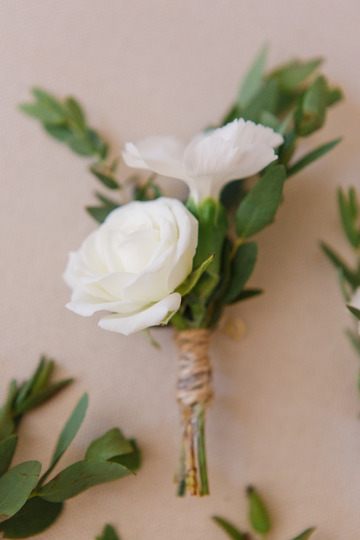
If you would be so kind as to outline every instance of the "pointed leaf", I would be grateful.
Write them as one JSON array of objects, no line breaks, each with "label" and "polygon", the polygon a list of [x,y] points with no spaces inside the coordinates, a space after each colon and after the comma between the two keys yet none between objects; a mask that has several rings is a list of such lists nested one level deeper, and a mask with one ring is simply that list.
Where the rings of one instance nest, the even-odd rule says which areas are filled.
[{"label": "pointed leaf", "polygon": [[33,88],[32,93],[37,100],[42,105],[47,107],[58,114],[59,118],[62,117],[63,122],[66,118],[66,113],[64,108],[61,102],[55,97],[42,89],[38,88]]},{"label": "pointed leaf", "polygon": [[184,296],[190,292],[196,285],[202,275],[206,270],[213,260],[215,255],[213,254],[207,259],[196,269],[186,278],[186,280],[174,291],[179,293],[182,296]]},{"label": "pointed leaf", "polygon": [[0,477],[7,471],[9,467],[17,445],[17,435],[12,435],[5,439],[0,442]]},{"label": "pointed leaf", "polygon": [[65,142],[72,136],[72,131],[65,125],[60,124],[60,125],[45,123],[44,122],[43,126],[47,133],[54,138],[60,141]]},{"label": "pointed leaf", "polygon": [[44,387],[38,391],[34,394],[28,397],[18,408],[18,412],[22,413],[30,410],[42,404],[72,383],[74,379],[66,379],[61,381],[54,383]]},{"label": "pointed leaf", "polygon": [[141,452],[136,443],[135,439],[130,439],[129,442],[131,443],[132,449],[131,453],[121,455],[113,457],[110,461],[118,463],[121,465],[132,471],[135,471],[139,469],[141,465]]},{"label": "pointed leaf", "polygon": [[6,438],[14,432],[15,428],[15,423],[13,419],[13,404],[17,394],[18,390],[17,384],[15,380],[13,380],[9,383],[8,392],[6,400],[4,404],[0,410],[0,440]]},{"label": "pointed leaf", "polygon": [[250,289],[250,288],[242,291],[231,303],[232,304],[247,300],[263,293],[264,291],[261,289]]},{"label": "pointed leaf", "polygon": [[246,120],[250,120],[257,123],[260,121],[261,114],[265,111],[275,114],[277,112],[279,100],[279,94],[278,83],[275,79],[266,81],[257,95],[241,112],[241,116]]},{"label": "pointed leaf", "polygon": [[127,454],[132,452],[133,448],[131,444],[124,436],[118,428],[113,428],[107,432],[101,437],[91,443],[86,452],[85,460],[90,461],[104,461],[109,460],[115,456],[119,456],[123,454]]},{"label": "pointed leaf", "polygon": [[293,60],[279,69],[272,72],[270,76],[275,77],[279,80],[281,88],[288,91],[295,90],[300,85],[320,66],[323,61],[320,57],[306,62],[297,60]]},{"label": "pointed leaf", "polygon": [[49,468],[46,472],[41,480],[43,482],[45,477],[52,471],[76,435],[84,419],[88,404],[88,395],[85,393],[80,399],[68,420],[63,429],[58,439],[56,447]]},{"label": "pointed leaf", "polygon": [[331,150],[338,144],[341,142],[342,138],[341,137],[322,145],[318,147],[314,150],[310,152],[303,157],[292,165],[290,167],[287,172],[287,176],[288,178],[293,175],[298,173],[298,172],[329,152]]},{"label": "pointed leaf", "polygon": [[93,486],[125,477],[133,473],[128,469],[119,464],[106,461],[80,461],[71,465],[62,471],[47,484],[41,487],[37,490],[37,494],[41,497],[51,502],[62,502],[77,495]]},{"label": "pointed leaf", "polygon": [[357,196],[356,191],[354,187],[350,187],[348,192],[349,206],[350,206],[353,218],[355,219],[358,217],[359,213],[359,203],[357,199]]},{"label": "pointed leaf", "polygon": [[261,534],[266,534],[270,531],[271,527],[271,523],[269,514],[267,509],[262,499],[252,486],[249,486],[247,489],[248,502],[249,506],[249,520],[254,531]]},{"label": "pointed leaf", "polygon": [[282,194],[284,183],[286,176],[285,167],[281,165],[275,165],[268,168],[265,173],[258,181],[240,204],[236,213],[236,231],[239,237],[243,238],[250,237],[261,230],[273,221],[277,210],[282,198]]},{"label": "pointed leaf", "polygon": [[360,233],[356,230],[352,204],[347,201],[344,191],[340,187],[338,190],[338,202],[341,219],[344,231],[349,241],[354,248],[358,248],[360,244]]},{"label": "pointed leaf", "polygon": [[80,130],[85,131],[86,129],[86,124],[85,115],[83,110],[81,106],[72,96],[66,99],[65,105],[71,120],[75,123]]},{"label": "pointed leaf", "polygon": [[237,102],[241,109],[242,108],[246,107],[249,103],[256,95],[259,91],[261,87],[268,49],[267,46],[263,46],[251,67],[245,77],[240,90]]},{"label": "pointed leaf", "polygon": [[93,166],[92,167],[91,165],[90,170],[104,185],[110,189],[119,189],[119,185],[115,178],[114,177],[110,175],[105,173]]},{"label": "pointed leaf", "polygon": [[213,520],[223,529],[232,540],[245,540],[246,536],[236,528],[233,524],[226,520],[222,518],[217,516],[213,516]]},{"label": "pointed leaf", "polygon": [[0,522],[9,518],[16,514],[25,503],[36,484],[41,470],[41,464],[37,461],[28,461],[19,464],[4,474],[0,479]]},{"label": "pointed leaf", "polygon": [[115,530],[111,525],[107,524],[104,528],[100,537],[96,537],[96,540],[120,540],[120,539]]},{"label": "pointed leaf", "polygon": [[329,89],[326,80],[323,76],[319,76],[306,90],[297,110],[295,114],[295,121],[296,131],[299,136],[307,136],[323,126],[325,121],[328,93]]},{"label": "pointed leaf", "polygon": [[360,320],[360,309],[357,308],[351,305],[347,305],[347,307],[352,314],[358,319]]},{"label": "pointed leaf", "polygon": [[357,334],[356,334],[349,329],[347,329],[346,332],[347,335],[356,351],[360,356],[360,336]]},{"label": "pointed leaf", "polygon": [[345,262],[324,242],[320,242],[320,246],[322,250],[328,258],[337,269],[342,271],[345,279],[349,282],[353,289],[356,289],[360,284],[360,276],[359,276],[349,268]]},{"label": "pointed leaf", "polygon": [[245,286],[254,269],[256,262],[258,250],[256,242],[250,242],[243,244],[238,248],[232,261],[230,279],[228,287],[223,297],[222,302],[224,304],[230,304],[234,302],[235,298],[237,298]]},{"label": "pointed leaf", "polygon": [[27,501],[23,507],[11,518],[5,521],[0,524],[0,530],[4,532],[4,538],[28,538],[41,533],[53,524],[60,514],[63,508],[63,503],[51,503],[38,497],[33,497]]},{"label": "pointed leaf", "polygon": [[291,540],[308,540],[308,538],[313,534],[311,533],[315,532],[315,528],[313,527],[306,530],[302,533]]},{"label": "pointed leaf", "polygon": [[101,224],[104,222],[107,217],[107,216],[115,209],[108,206],[88,206],[87,205],[86,210],[91,217]]}]

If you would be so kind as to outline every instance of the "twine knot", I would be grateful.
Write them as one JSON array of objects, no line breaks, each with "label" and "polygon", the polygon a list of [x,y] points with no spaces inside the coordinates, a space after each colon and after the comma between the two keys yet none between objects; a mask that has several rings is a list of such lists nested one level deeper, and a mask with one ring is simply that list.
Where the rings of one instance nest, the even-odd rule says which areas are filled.
[{"label": "twine knot", "polygon": [[206,329],[188,329],[178,333],[176,339],[179,351],[178,365],[179,369],[177,381],[177,399],[182,405],[191,406],[198,404],[207,404],[211,399],[213,395],[212,383],[212,372],[208,352],[211,332]]}]

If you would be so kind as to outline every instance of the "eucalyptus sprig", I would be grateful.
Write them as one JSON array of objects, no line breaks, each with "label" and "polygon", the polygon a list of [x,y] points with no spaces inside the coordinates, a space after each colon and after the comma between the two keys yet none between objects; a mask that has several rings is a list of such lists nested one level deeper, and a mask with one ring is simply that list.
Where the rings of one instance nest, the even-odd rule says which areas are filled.
[{"label": "eucalyptus sprig", "polygon": [[[248,517],[250,526],[253,532],[242,532],[233,524],[224,518],[217,516],[213,516],[213,520],[219,525],[232,540],[251,540],[254,538],[253,534],[260,535],[263,539],[271,530],[272,526],[269,512],[265,504],[263,499],[255,488],[249,485],[246,491],[248,503]],[[290,540],[307,540],[315,530],[312,526]]]},{"label": "eucalyptus sprig", "polygon": [[[326,242],[321,242],[321,247],[324,253],[335,268],[337,272],[339,285],[345,301],[349,309],[356,318],[360,320],[360,309],[349,304],[360,286],[360,198],[354,187],[350,187],[347,191],[342,188],[338,188],[337,195],[338,210],[343,231],[349,245],[353,252],[353,261],[350,265],[331,247]],[[356,351],[360,357],[360,339],[358,331],[347,328],[346,333],[349,339]],[[359,374],[358,387],[360,393],[360,372]]]},{"label": "eucalyptus sprig", "polygon": [[[74,463],[61,471],[54,477],[48,481],[49,477],[80,428],[88,405],[88,395],[84,394],[73,411],[60,434],[49,466],[40,477],[42,466],[39,461],[26,461],[10,468],[17,444],[17,435],[12,433],[3,438],[0,443],[0,529],[4,534],[4,538],[28,538],[40,533],[52,525],[61,513],[65,501],[96,485],[118,479],[129,475],[140,466],[140,453],[135,441],[126,439],[119,429],[114,428],[90,444],[86,451],[84,459]],[[37,396],[34,386],[46,387],[41,385],[42,376],[38,375],[46,372],[45,367],[50,364],[43,361],[30,381],[32,385],[25,383],[16,394],[21,397],[21,389],[31,387],[28,396]],[[12,411],[8,397],[2,411]],[[10,433],[8,427],[6,433]]]}]

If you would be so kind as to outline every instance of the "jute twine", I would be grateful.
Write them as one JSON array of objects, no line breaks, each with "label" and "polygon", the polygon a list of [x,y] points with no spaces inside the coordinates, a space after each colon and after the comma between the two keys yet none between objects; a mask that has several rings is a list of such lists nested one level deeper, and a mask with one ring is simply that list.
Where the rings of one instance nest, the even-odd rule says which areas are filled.
[{"label": "jute twine", "polygon": [[177,381],[177,400],[183,405],[188,406],[192,406],[196,404],[207,404],[211,399],[213,395],[212,383],[212,374],[210,360],[208,353],[211,332],[206,329],[190,329],[179,332],[176,337],[176,341],[179,351],[178,365],[179,369]]}]

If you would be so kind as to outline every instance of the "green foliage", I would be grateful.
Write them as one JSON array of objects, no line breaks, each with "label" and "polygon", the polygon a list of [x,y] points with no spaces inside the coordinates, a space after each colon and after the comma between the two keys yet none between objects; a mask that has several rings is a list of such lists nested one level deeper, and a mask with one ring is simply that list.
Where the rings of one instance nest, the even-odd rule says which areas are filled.
[{"label": "green foliage", "polygon": [[95,196],[99,199],[102,204],[99,206],[90,206],[86,207],[86,211],[99,223],[103,223],[109,214],[111,212],[120,206],[117,202],[104,196],[100,193],[96,193]]},{"label": "green foliage", "polygon": [[50,360],[43,356],[40,360],[39,364],[31,378],[20,385],[14,380],[10,383],[6,400],[0,411],[0,441],[15,433],[23,416],[25,413],[42,404],[73,382],[73,379],[66,379],[53,383],[50,382],[55,364],[53,360]]},{"label": "green foliage", "polygon": [[285,167],[281,165],[272,165],[266,169],[266,171],[247,195],[242,201],[239,206],[236,213],[236,229],[237,235],[241,238],[247,238],[257,233],[272,222],[282,199],[282,193],[286,175]]},{"label": "green foliage", "polygon": [[307,154],[302,158],[295,163],[291,165],[287,172],[287,178],[299,172],[306,167],[327,153],[335,147],[342,139],[341,137],[334,140],[324,144],[318,147],[312,151]]},{"label": "green foliage", "polygon": [[223,518],[217,516],[213,516],[213,520],[227,533],[228,537],[232,539],[233,540],[246,540],[247,536],[247,535],[241,532],[231,523]]},{"label": "green foliage", "polygon": [[311,527],[313,528],[309,528],[299,535],[292,539],[293,540],[308,540],[312,534],[314,531],[315,533],[315,528]]},{"label": "green foliage", "polygon": [[107,524],[101,534],[101,536],[97,536],[95,540],[120,540],[120,538],[117,534],[115,530],[111,525]]},{"label": "green foliage", "polygon": [[30,398],[52,386],[49,382],[54,363],[43,358],[31,378],[19,387],[14,380],[10,385],[7,398],[2,409],[3,429],[0,444],[0,531],[3,531],[5,538],[28,538],[45,530],[55,521],[62,511],[64,501],[98,484],[115,480],[131,474],[140,466],[140,452],[134,439],[127,440],[118,428],[114,428],[90,444],[84,459],[73,464],[61,471],[45,484],[48,477],[76,435],[83,421],[88,403],[87,394],[82,396],[59,435],[49,467],[40,479],[41,464],[36,461],[27,461],[9,469],[16,448],[17,436],[12,433],[17,424],[6,421],[12,414],[16,417]]},{"label": "green foliage", "polygon": [[258,492],[251,486],[247,487],[248,504],[248,508],[249,520],[252,527],[254,531],[260,534],[265,535],[270,531],[271,527],[271,523],[269,514],[264,502]]},{"label": "green foliage", "polygon": [[179,293],[182,296],[188,295],[196,285],[203,274],[214,259],[215,255],[213,254],[208,257],[199,267],[192,271],[190,275],[186,279],[175,291]]},{"label": "green foliage", "polygon": [[338,188],[338,205],[343,229],[348,240],[353,248],[357,249],[360,245],[360,227],[358,222],[359,214],[359,206],[354,188],[350,188],[347,195],[342,188]]},{"label": "green foliage", "polygon": [[223,304],[231,304],[236,302],[244,288],[254,269],[256,262],[258,250],[256,242],[248,242],[250,243],[241,244],[235,253],[231,261],[230,279],[222,300]]}]

